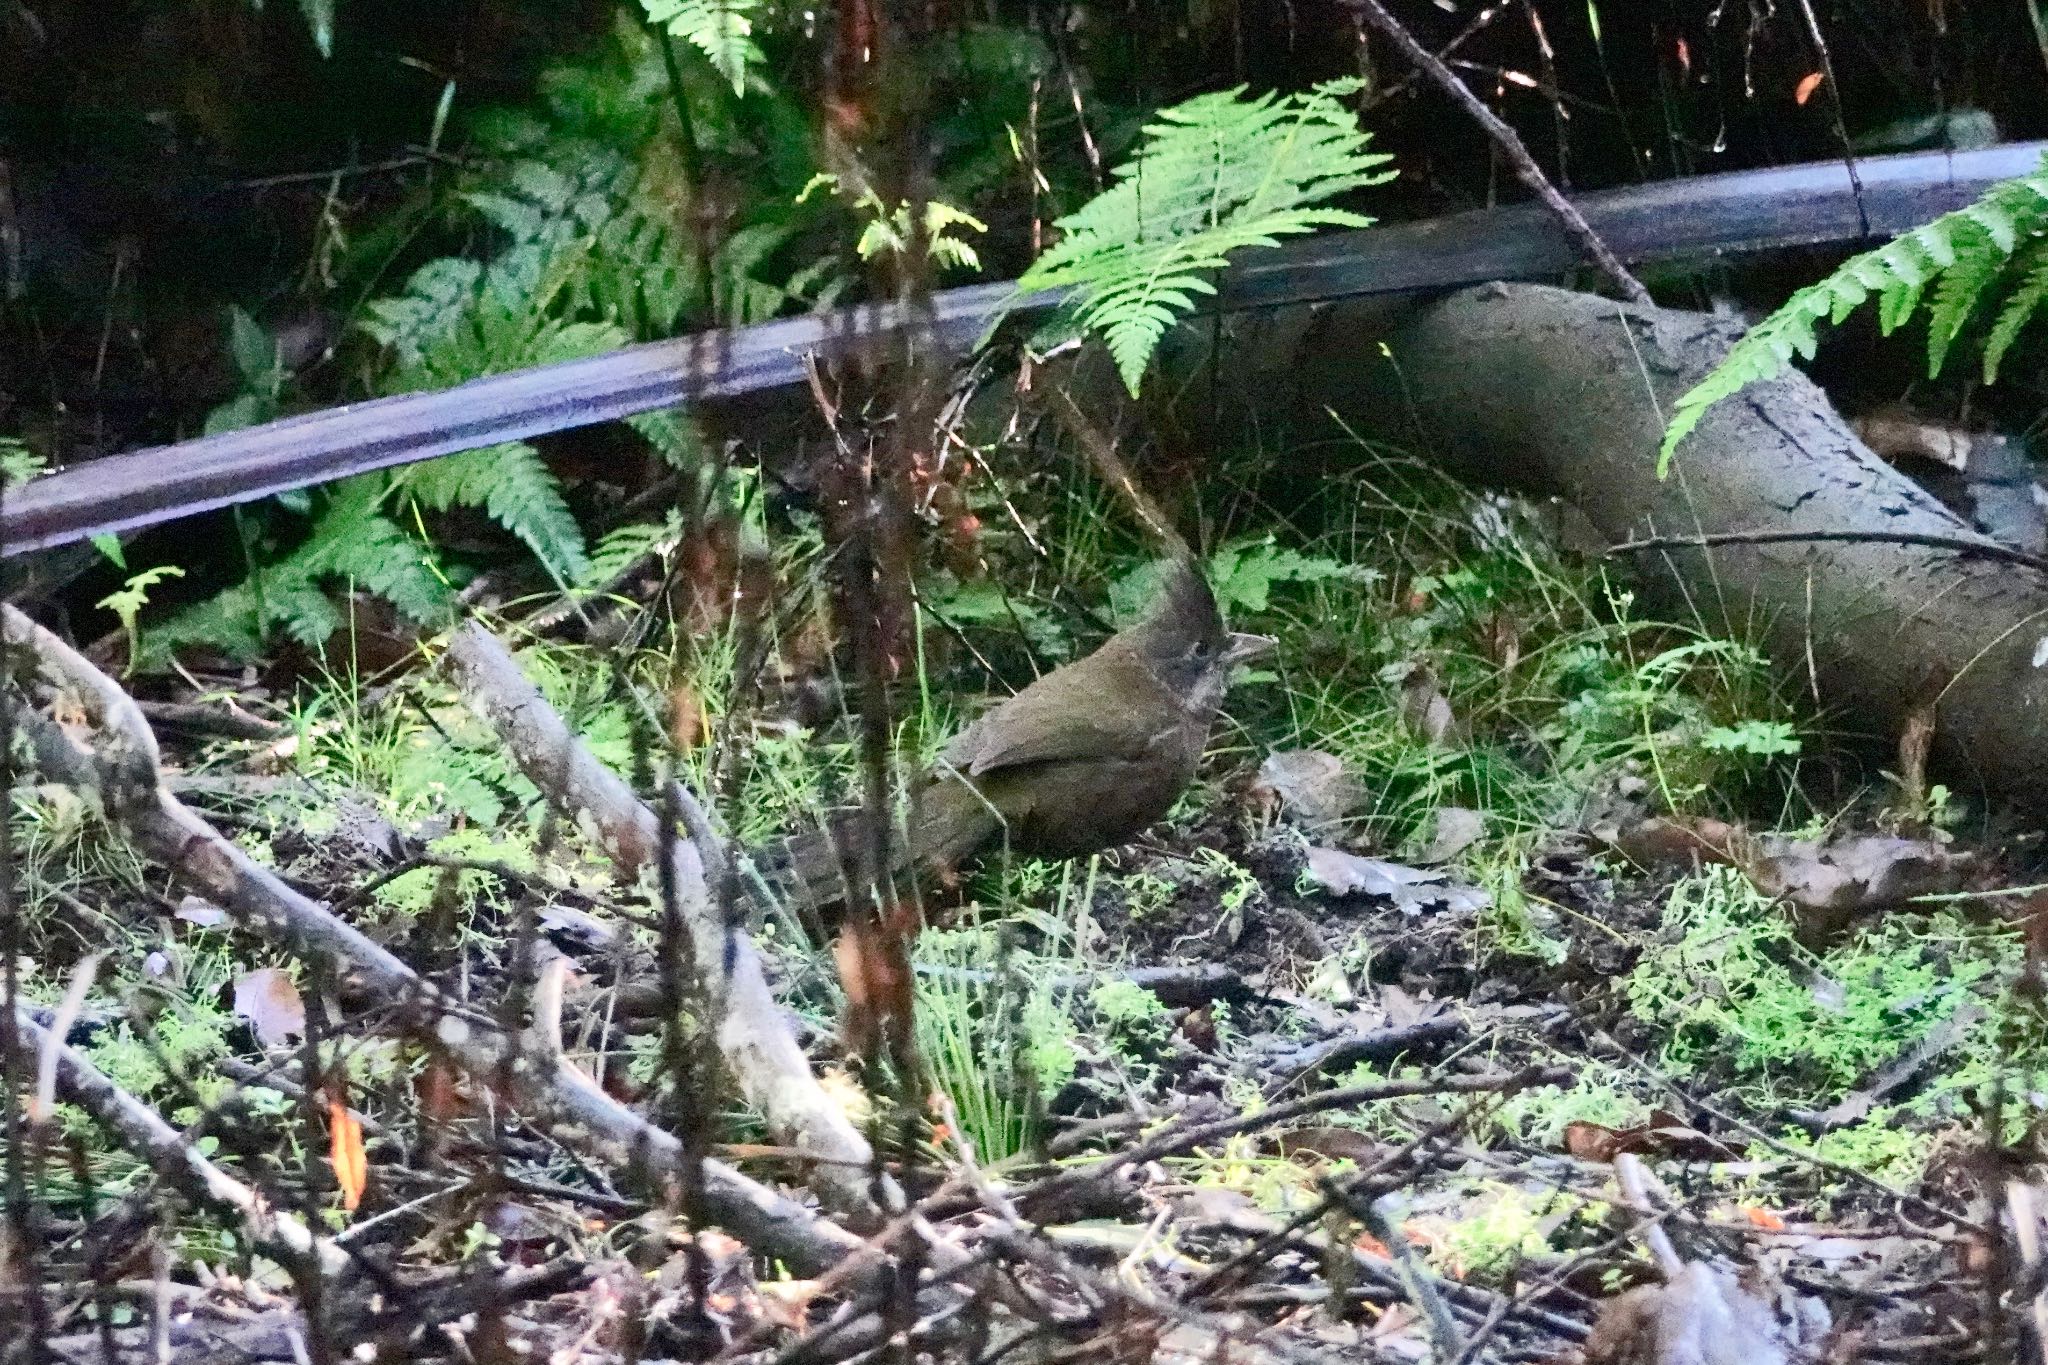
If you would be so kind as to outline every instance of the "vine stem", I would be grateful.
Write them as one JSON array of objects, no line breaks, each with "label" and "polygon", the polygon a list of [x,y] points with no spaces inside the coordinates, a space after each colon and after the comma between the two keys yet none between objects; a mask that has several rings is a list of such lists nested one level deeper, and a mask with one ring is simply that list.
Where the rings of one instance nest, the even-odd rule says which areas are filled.
[{"label": "vine stem", "polygon": [[1345,0],[1348,5],[1393,44],[1411,64],[1418,68],[1478,123],[1510,163],[1517,177],[1553,212],[1591,260],[1629,301],[1640,305],[1652,302],[1649,291],[1625,266],[1578,211],[1546,177],[1516,132],[1487,107],[1441,59],[1424,47],[1400,21],[1377,0]]}]

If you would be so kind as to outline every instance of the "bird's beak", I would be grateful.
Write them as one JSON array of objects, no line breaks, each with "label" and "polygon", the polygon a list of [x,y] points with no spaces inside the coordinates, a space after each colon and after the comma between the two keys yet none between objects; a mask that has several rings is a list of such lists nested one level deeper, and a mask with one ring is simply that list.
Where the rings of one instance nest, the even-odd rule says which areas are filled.
[{"label": "bird's beak", "polygon": [[1273,637],[1240,633],[1234,633],[1229,637],[1222,661],[1228,666],[1234,666],[1252,661],[1265,655],[1277,647],[1277,640]]}]

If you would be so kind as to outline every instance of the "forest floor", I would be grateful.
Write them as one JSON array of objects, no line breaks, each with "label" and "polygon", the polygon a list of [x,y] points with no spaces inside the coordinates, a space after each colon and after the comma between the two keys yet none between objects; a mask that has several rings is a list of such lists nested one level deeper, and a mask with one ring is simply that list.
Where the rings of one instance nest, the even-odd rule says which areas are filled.
[{"label": "forest floor", "polygon": [[[1231,1349],[1261,1359],[1684,1361],[1997,1357],[2038,1282],[2004,1232],[2048,1054],[2020,924],[2031,848],[1915,774],[1851,786],[1821,763],[1822,732],[1776,700],[1753,649],[1638,615],[1630,598],[1546,543],[1529,508],[1454,498],[1433,532],[1394,542],[1364,523],[1288,546],[1267,535],[1228,542],[1211,569],[1235,622],[1279,635],[1282,665],[1244,680],[1201,779],[1171,820],[1135,845],[1064,865],[996,859],[933,906],[914,948],[921,1091],[907,1132],[883,1122],[838,1034],[846,989],[829,924],[785,908],[751,925],[779,1005],[833,1098],[874,1131],[922,1216],[929,1295],[953,1280],[935,1246],[981,1258],[978,1298],[935,1307],[771,1258],[724,1232],[687,1233],[688,1188],[660,1190],[411,1043],[358,973],[317,970],[242,910],[190,893],[119,835],[119,803],[45,779],[16,796],[22,994],[105,1078],[176,1125],[189,1145],[337,1244],[377,1290],[311,1301],[231,1210],[159,1197],[166,1159],[121,1143],[68,1101],[29,1149],[46,1334],[68,1360],[175,1319],[184,1359],[321,1357],[373,1342],[386,1359],[863,1358],[887,1347],[846,1327],[877,1302],[939,1358]],[[608,1093],[812,1208],[808,1173],[729,1089],[681,1078],[660,879],[621,877],[601,831],[543,796],[454,677],[432,668],[217,675],[136,684],[163,743],[163,785],[258,863],[449,993],[520,1026],[555,960],[563,1057]],[[643,790],[667,742],[738,850],[802,823],[855,772],[850,737],[798,714],[816,688],[786,647],[771,699],[744,716],[722,698],[734,654],[520,636],[524,670],[597,759]],[[61,731],[91,743],[93,708],[59,686],[40,701]],[[926,694],[904,731],[911,753],[944,737],[955,711]],[[654,571],[610,607],[632,622],[660,595]],[[667,699],[667,741],[636,710],[635,683]],[[1052,653],[1071,646],[1035,607],[1023,619]],[[960,585],[937,602],[971,625],[978,597]]]}]

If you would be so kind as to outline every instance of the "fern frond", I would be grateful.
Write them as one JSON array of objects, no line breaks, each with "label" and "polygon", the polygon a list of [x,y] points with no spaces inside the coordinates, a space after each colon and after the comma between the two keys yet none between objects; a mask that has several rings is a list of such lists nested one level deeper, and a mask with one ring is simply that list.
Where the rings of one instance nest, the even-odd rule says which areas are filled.
[{"label": "fern frond", "polygon": [[2048,298],[2048,240],[2035,240],[2015,261],[2020,283],[2003,306],[1986,339],[1983,363],[1983,379],[1986,384],[1995,383],[2000,365],[2022,328],[2039,310],[2044,300]]},{"label": "fern frond", "polygon": [[748,71],[764,60],[751,35],[760,0],[641,0],[649,20],[698,49],[710,63],[733,87],[735,95],[744,95]]},{"label": "fern frond", "polygon": [[382,476],[366,476],[336,484],[309,535],[294,551],[268,566],[262,574],[182,612],[144,637],[152,657],[188,644],[209,644],[236,658],[254,658],[272,631],[279,630],[310,648],[318,648],[346,623],[322,585],[351,586],[383,597],[411,619],[430,625],[446,621],[452,599],[448,586],[434,570],[428,550],[383,512]]},{"label": "fern frond", "polygon": [[1075,290],[1074,311],[1082,324],[1101,333],[1127,386],[1133,393],[1166,330],[1202,296],[1216,292],[1211,277],[1234,252],[1329,226],[1364,227],[1372,220],[1350,211],[1308,206],[1391,178],[1387,156],[1366,151],[1369,138],[1338,98],[1351,87],[1333,84],[1305,94],[1245,97],[1243,88],[1199,96],[1163,112],[1146,129],[1138,158],[1117,170],[1112,187],[1055,224],[1064,235],[1017,282],[1021,294],[1066,288]]},{"label": "fern frond", "polygon": [[577,581],[587,572],[588,558],[582,533],[538,450],[524,442],[513,442],[437,458],[401,469],[395,481],[400,491],[427,509],[443,512],[454,506],[480,506],[492,520],[523,541],[555,578],[564,583]]},{"label": "fern frond", "polygon": [[657,552],[665,554],[673,550],[682,533],[682,518],[679,510],[671,509],[665,522],[631,523],[616,528],[605,535],[590,555],[587,570],[582,580],[574,585],[579,591],[596,592],[610,588],[622,574],[645,556]]},{"label": "fern frond", "polygon": [[2048,156],[2041,171],[1993,185],[1975,203],[1942,216],[1880,248],[1851,257],[1826,278],[1799,291],[1735,343],[1719,364],[1677,401],[1658,456],[1661,478],[1680,442],[1694,430],[1711,407],[1748,386],[1781,375],[1794,359],[1813,357],[1820,323],[1838,324],[1875,295],[1881,331],[1888,335],[1924,310],[1928,316],[1929,377],[1939,374],[1984,296],[2018,279],[1985,339],[1984,372],[1988,383],[2020,330],[2048,296],[2048,257],[2043,254],[2048,232]]}]

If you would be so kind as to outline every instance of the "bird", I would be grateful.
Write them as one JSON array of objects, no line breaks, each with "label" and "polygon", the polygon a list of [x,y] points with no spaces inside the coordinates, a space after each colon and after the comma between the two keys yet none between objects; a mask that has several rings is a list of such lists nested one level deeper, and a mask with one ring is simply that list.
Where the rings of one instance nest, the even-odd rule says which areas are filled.
[{"label": "bird", "polygon": [[[1085,657],[1048,672],[968,725],[944,745],[934,766],[911,783],[909,820],[892,845],[891,876],[913,867],[947,875],[990,847],[1047,859],[1071,859],[1125,843],[1167,815],[1193,779],[1235,668],[1274,649],[1273,638],[1228,631],[1212,591],[1191,556],[1176,555],[1164,565],[1162,592],[1146,614]],[[822,828],[788,841],[765,861],[769,883],[811,907],[842,902],[853,882],[853,853],[864,813],[840,809],[827,817]]]}]

